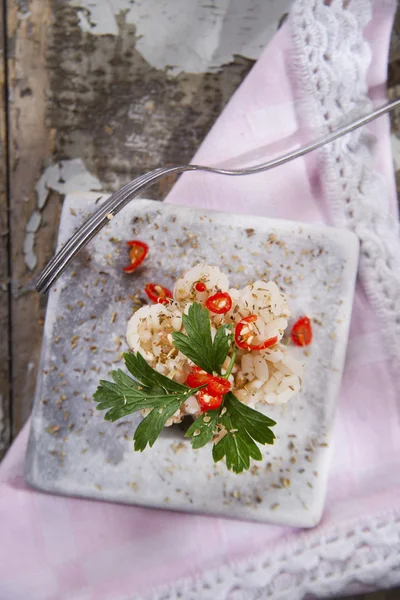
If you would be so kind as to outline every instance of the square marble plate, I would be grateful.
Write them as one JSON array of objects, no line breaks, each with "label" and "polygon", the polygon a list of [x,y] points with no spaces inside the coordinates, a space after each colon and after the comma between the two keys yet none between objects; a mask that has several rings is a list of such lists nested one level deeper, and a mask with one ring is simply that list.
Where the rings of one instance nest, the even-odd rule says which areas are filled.
[{"label": "square marble plate", "polygon": [[[84,250],[50,292],[26,466],[26,480],[30,485],[47,492],[119,502],[307,527],[317,524],[322,515],[329,464],[331,435],[336,401],[343,369],[358,259],[358,241],[352,233],[329,228],[260,218],[207,212],[138,199],[127,207]],[[126,349],[125,334],[127,320],[143,298],[145,282],[154,281],[171,288],[178,275],[199,261],[215,264],[228,273],[233,286],[242,286],[257,278],[274,279],[288,296],[295,317],[305,313],[313,317],[314,341],[307,351],[294,349],[304,357],[306,368],[302,393],[285,406],[271,406],[264,412],[277,421],[275,446],[262,447],[263,462],[254,462],[251,471],[238,475],[228,472],[224,463],[213,464],[210,447],[193,451],[179,426],[166,429],[153,448],[140,453],[134,452],[132,438],[141,415],[135,415],[114,424],[104,421],[104,413],[96,410],[92,395],[100,379],[108,377],[109,370],[123,366],[120,354]],[[64,243],[102,198],[94,194],[69,195],[64,204],[60,228],[59,244]],[[125,275],[122,271],[128,257],[125,241],[136,237],[147,242],[151,250],[144,266],[133,275]]]}]

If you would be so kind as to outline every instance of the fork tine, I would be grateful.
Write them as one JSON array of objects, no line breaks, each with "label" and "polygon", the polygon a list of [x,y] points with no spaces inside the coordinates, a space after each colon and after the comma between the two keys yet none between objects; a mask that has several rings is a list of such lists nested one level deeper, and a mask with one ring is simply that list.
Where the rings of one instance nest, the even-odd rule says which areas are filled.
[{"label": "fork tine", "polygon": [[142,191],[166,175],[172,173],[177,173],[187,170],[192,170],[194,166],[183,166],[181,167],[159,168],[141,176],[126,185],[114,194],[82,225],[65,245],[48,264],[41,274],[37,282],[36,287],[37,291],[42,292],[47,291],[64,270],[68,264],[74,257],[94,236],[101,229],[108,223],[107,216],[109,214],[116,215],[122,208]]},{"label": "fork tine", "polygon": [[38,279],[37,284],[38,286],[47,275],[56,265],[60,263],[63,258],[77,239],[93,226],[94,223],[98,221],[99,217],[110,213],[114,209],[114,205],[119,202],[121,198],[123,198],[125,194],[129,192],[134,183],[136,184],[145,177],[141,175],[139,178],[127,184],[109,197],[83,224],[74,235],[60,250],[56,255],[43,270]]},{"label": "fork tine", "polygon": [[116,214],[115,209],[122,202],[140,186],[136,193],[140,191],[142,185],[146,183],[151,178],[149,173],[139,177],[126,185],[115,193],[90,216],[76,232],[72,237],[60,250],[56,255],[43,270],[38,279],[36,287],[41,288],[44,281],[57,266],[62,263],[65,258],[71,253],[71,249],[75,248],[81,238],[84,238],[88,232],[93,230],[98,224],[104,220],[107,214]]}]

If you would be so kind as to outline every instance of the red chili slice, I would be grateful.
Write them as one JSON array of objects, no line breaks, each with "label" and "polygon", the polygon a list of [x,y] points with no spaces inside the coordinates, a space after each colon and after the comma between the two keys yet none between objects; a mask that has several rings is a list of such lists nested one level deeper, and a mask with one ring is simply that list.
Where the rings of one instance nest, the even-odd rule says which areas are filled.
[{"label": "red chili slice", "polygon": [[[235,329],[235,342],[238,347],[250,351],[260,351],[268,348],[272,346],[279,341],[277,336],[268,339],[260,344],[255,345],[248,342],[250,338],[254,337],[253,328],[250,324],[254,322],[259,318],[255,315],[250,315],[242,319],[237,325]],[[244,331],[247,327],[248,331]]]},{"label": "red chili slice", "polygon": [[171,297],[172,299],[172,293],[166,288],[158,284],[150,283],[145,286],[145,291],[150,299],[155,303],[168,304]]},{"label": "red chili slice", "polygon": [[199,282],[196,283],[195,286],[196,291],[201,292],[205,292],[207,288],[204,282],[199,281]]},{"label": "red chili slice", "polygon": [[206,306],[210,312],[217,314],[225,314],[231,309],[232,305],[232,299],[227,292],[218,292],[208,298],[206,302]]},{"label": "red chili slice", "polygon": [[231,389],[231,384],[226,378],[216,376],[212,376],[208,382],[207,389],[210,395],[223,395],[228,393]]},{"label": "red chili slice", "polygon": [[124,267],[123,270],[124,272],[129,273],[133,272],[138,266],[140,266],[148,254],[149,248],[147,244],[138,240],[132,240],[125,243],[130,248],[129,252],[129,256],[131,263],[128,267]]},{"label": "red chili slice", "polygon": [[313,335],[312,334],[312,328],[310,319],[307,317],[302,317],[294,324],[292,328],[291,335],[292,340],[296,345],[301,346],[306,346],[311,344]]},{"label": "red chili slice", "polygon": [[223,398],[221,394],[210,394],[207,390],[203,389],[196,394],[196,397],[201,409],[201,412],[205,412],[209,410],[214,410],[220,407],[223,401]]},{"label": "red chili slice", "polygon": [[195,366],[191,368],[191,369],[188,375],[186,383],[191,388],[197,388],[207,384],[212,377],[210,374],[200,368],[200,367]]}]

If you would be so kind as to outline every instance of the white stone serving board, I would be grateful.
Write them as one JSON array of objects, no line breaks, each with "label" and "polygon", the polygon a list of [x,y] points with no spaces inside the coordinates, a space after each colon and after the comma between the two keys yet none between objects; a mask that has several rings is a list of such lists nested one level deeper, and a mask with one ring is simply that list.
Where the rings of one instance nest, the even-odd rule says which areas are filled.
[{"label": "white stone serving board", "polygon": [[[245,216],[209,212],[138,199],[124,209],[79,255],[50,292],[26,464],[26,480],[33,487],[53,493],[200,513],[205,513],[303,527],[315,526],[322,516],[329,465],[331,436],[336,403],[344,363],[358,259],[358,240],[351,232],[331,228]],[[166,429],[154,446],[141,453],[134,452],[132,438],[141,416],[137,414],[116,423],[104,422],[104,413],[96,410],[92,396],[100,379],[109,378],[110,369],[122,367],[121,352],[126,350],[125,331],[137,294],[146,302],[143,290],[146,282],[157,282],[171,289],[177,276],[198,262],[215,264],[228,273],[232,285],[240,287],[257,278],[274,279],[288,296],[295,317],[306,314],[313,318],[314,339],[305,356],[306,368],[302,392],[285,406],[271,406],[264,412],[277,421],[275,446],[262,447],[263,462],[254,462],[251,471],[238,475],[228,472],[224,463],[213,464],[210,446],[194,451],[178,426]],[[94,194],[69,195],[64,203],[58,244],[64,243],[94,208],[100,197]],[[121,270],[129,262],[125,241],[137,238],[149,243],[150,252],[142,268],[129,276]],[[293,348],[302,356],[303,348]]]}]

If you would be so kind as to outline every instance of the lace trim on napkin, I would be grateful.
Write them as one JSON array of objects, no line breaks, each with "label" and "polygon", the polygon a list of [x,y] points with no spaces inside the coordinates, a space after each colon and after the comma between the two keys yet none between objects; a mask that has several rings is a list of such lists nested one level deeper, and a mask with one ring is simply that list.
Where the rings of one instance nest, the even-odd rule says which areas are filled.
[{"label": "lace trim on napkin", "polygon": [[[322,598],[344,592],[359,591],[364,586],[388,588],[400,582],[400,513],[391,512],[336,526],[301,532],[293,539],[275,544],[273,548],[240,563],[209,571],[194,579],[186,579],[158,590],[147,596],[148,600],[265,600],[301,600],[310,593]],[[361,242],[360,276],[372,305],[382,320],[385,335],[393,359],[400,362],[400,318],[396,310],[400,303],[400,248],[398,224],[390,215],[385,183],[373,169],[373,137],[364,132],[356,131],[320,151],[326,191],[335,224],[355,231]],[[334,128],[337,123],[370,110],[372,106],[367,96],[366,75],[370,60],[370,48],[361,33],[371,17],[371,0],[297,0],[292,8],[291,25],[296,55],[294,66],[299,74],[300,83],[309,101],[305,116],[316,135]],[[139,596],[133,596],[129,600],[138,600]]]},{"label": "lace trim on napkin", "polygon": [[[235,565],[206,572],[200,577],[194,580],[185,580],[158,590],[145,598],[149,600],[300,600],[310,593],[320,598],[334,595],[342,592],[359,591],[360,585],[387,588],[394,586],[399,580],[400,515],[391,514],[376,518],[374,522],[347,523],[333,532],[305,532],[293,542],[279,546]],[[130,600],[143,600],[143,596],[133,596]]]},{"label": "lace trim on napkin", "polygon": [[[359,276],[375,313],[380,317],[383,336],[387,344],[387,350],[393,360],[396,379],[400,366],[400,346],[398,342],[400,334],[400,242],[398,221],[391,215],[385,181],[373,170],[375,137],[359,129],[323,148],[321,153],[325,192],[331,208],[334,222],[337,226],[348,228],[356,233],[360,241],[360,255]],[[374,108],[367,94],[366,76],[370,61],[370,47],[363,38],[362,31],[371,18],[371,2],[363,0],[333,0],[329,2],[300,0],[293,6],[292,23],[296,52],[294,64],[300,74],[299,83],[307,97],[308,106],[303,115],[314,135],[322,134],[347,121],[352,117],[358,117]]]}]

